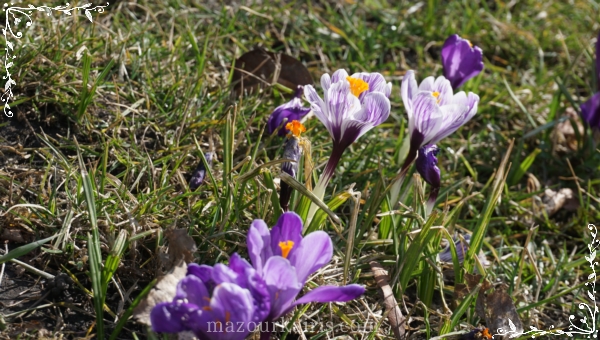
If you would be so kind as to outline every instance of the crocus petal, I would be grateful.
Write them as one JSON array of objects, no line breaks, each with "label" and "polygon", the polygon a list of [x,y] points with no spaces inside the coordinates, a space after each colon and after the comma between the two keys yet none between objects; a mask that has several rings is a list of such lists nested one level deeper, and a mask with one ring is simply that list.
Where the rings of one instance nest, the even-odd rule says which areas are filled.
[{"label": "crocus petal", "polygon": [[418,86],[414,75],[414,71],[410,70],[407,71],[402,80],[401,87],[401,95],[408,117],[410,122],[413,113],[413,107],[412,102],[418,91]]},{"label": "crocus petal", "polygon": [[369,93],[376,92],[380,92],[384,94],[388,99],[391,94],[391,83],[387,82],[386,81],[382,74],[376,72],[372,73],[360,72],[362,73],[355,73],[350,77],[355,78],[361,79],[366,82],[369,86],[368,90],[364,92],[360,95],[361,101],[365,95]]},{"label": "crocus petal", "polygon": [[270,295],[266,284],[257,272],[246,260],[242,258],[235,252],[230,258],[229,262],[229,266],[237,275],[236,282],[240,287],[248,289],[253,297],[254,311],[253,322],[258,323],[264,320],[269,313],[270,307]]},{"label": "crocus petal", "polygon": [[249,256],[254,268],[258,271],[259,275],[262,274],[263,267],[268,258],[272,256],[271,239],[270,232],[265,222],[258,219],[253,221],[248,232],[247,239],[247,244]]},{"label": "crocus petal", "polygon": [[357,284],[351,284],[344,286],[322,286],[312,290],[294,302],[294,305],[303,304],[313,302],[325,303],[330,302],[345,302],[353,300],[361,296],[365,291],[365,287]]},{"label": "crocus petal", "polygon": [[347,76],[348,78],[348,73],[343,69],[339,69],[333,73],[331,80],[332,84],[335,83],[337,83],[341,81],[346,81]]},{"label": "crocus petal", "polygon": [[271,244],[273,255],[282,256],[282,251],[280,245],[281,242],[287,243],[289,241],[293,242],[293,245],[288,256],[292,255],[300,244],[302,240],[302,233],[303,225],[302,220],[299,215],[294,212],[286,212],[280,216],[276,224],[271,231]]},{"label": "crocus petal", "polygon": [[385,121],[389,117],[390,107],[390,103],[383,93],[377,92],[372,93],[368,93],[363,100],[363,108],[360,110],[354,113],[354,117],[350,118],[344,119],[339,129],[340,131],[341,139],[336,141],[342,151],[371,129]]},{"label": "crocus petal", "polygon": [[413,118],[414,122],[408,126],[413,125],[415,130],[419,131],[424,137],[424,139],[420,145],[414,147],[417,149],[424,145],[429,143],[436,135],[442,126],[443,122],[443,116],[439,106],[438,106],[436,98],[429,92],[419,92],[415,97],[413,101],[413,106],[414,114]]},{"label": "crocus petal", "polygon": [[205,284],[211,281],[212,281],[212,275],[213,267],[206,265],[199,265],[195,263],[189,263],[187,269],[187,275],[194,275],[201,279]]},{"label": "crocus petal", "polygon": [[271,301],[271,311],[269,315],[269,320],[274,320],[280,317],[289,307],[302,288],[303,283],[298,280],[297,273],[295,269],[288,260],[278,256],[274,256],[269,259],[265,265],[263,278],[269,290]]},{"label": "crocus petal", "polygon": [[361,109],[361,105],[359,99],[351,93],[350,86],[348,81],[343,81],[341,82],[333,83],[329,90],[325,94],[325,103],[329,117],[330,125],[328,128],[333,139],[336,143],[340,141],[342,136],[340,129],[342,123],[348,116],[352,116],[354,112]]},{"label": "crocus petal", "polygon": [[444,75],[450,82],[453,88],[455,89],[463,85],[466,81],[480,73],[484,68],[482,50],[476,46],[472,46],[469,41],[461,38],[457,35],[451,35],[446,41],[442,49],[442,62],[444,71]]},{"label": "crocus petal", "polygon": [[327,91],[331,85],[331,78],[329,74],[325,73],[321,76],[321,86],[324,91]]},{"label": "crocus petal", "polygon": [[368,93],[364,98],[362,102],[363,106],[362,110],[355,113],[355,119],[365,122],[369,122],[376,126],[386,121],[389,116],[391,108],[389,100],[383,93],[379,92],[375,92],[373,93]]},{"label": "crocus petal", "polygon": [[179,333],[187,330],[186,321],[189,315],[195,313],[199,310],[198,306],[191,303],[173,302],[163,302],[154,306],[150,314],[150,318],[152,330],[156,332],[169,333]]},{"label": "crocus petal", "polygon": [[179,281],[177,285],[176,291],[175,300],[184,300],[199,307],[200,308],[208,304],[208,302],[210,299],[207,288],[201,279],[193,275],[188,275]]},{"label": "crocus petal", "polygon": [[236,272],[227,266],[220,263],[215,265],[212,274],[212,278],[214,282],[218,285],[226,282],[231,283],[235,283],[237,280],[237,276]]},{"label": "crocus petal", "polygon": [[452,87],[450,83],[446,78],[442,77],[438,77],[435,81],[433,85],[433,90],[438,93],[437,102],[438,100],[438,105],[442,106],[451,103],[454,99],[453,95],[453,91]]},{"label": "crocus petal", "polygon": [[[215,339],[244,339],[247,334],[254,329],[249,329],[249,323],[252,321],[254,313],[254,306],[250,292],[246,289],[244,289],[233,283],[223,283],[215,288],[210,307],[210,311],[215,321],[220,321],[224,330],[230,334],[221,334]],[[233,327],[233,332],[230,332],[231,327]]]},{"label": "crocus petal", "polygon": [[469,93],[468,99],[462,91],[455,95],[452,104],[446,105],[440,107],[444,119],[442,126],[436,135],[435,138],[431,139],[429,143],[434,144],[453,133],[459,128],[465,124],[476,114],[479,97],[473,93]]},{"label": "crocus petal", "polygon": [[419,173],[423,178],[424,180],[435,188],[440,188],[440,176],[441,176],[439,167],[437,166],[438,160],[436,156],[439,150],[436,145],[427,145],[419,149],[418,157],[416,161],[416,168]]},{"label": "crocus petal", "polygon": [[435,78],[433,76],[429,76],[422,80],[423,81],[419,84],[418,91],[434,92],[435,90],[434,86],[435,82]]},{"label": "crocus petal", "polygon": [[290,259],[291,264],[296,268],[297,278],[303,285],[310,275],[326,264],[330,262],[333,254],[333,247],[331,239],[327,233],[323,231],[316,231],[307,235],[302,241],[300,245],[292,255]]},{"label": "crocus petal", "polygon": [[[329,131],[331,124],[329,118],[326,113],[326,109],[325,104],[312,85],[305,85],[304,88],[304,93],[305,97],[310,104],[312,111],[315,115],[326,127]],[[329,89],[331,84],[329,82],[329,85],[325,91],[325,94]],[[329,75],[323,74],[326,75],[329,79]]]},{"label": "crocus petal", "polygon": [[600,92],[593,96],[587,101],[581,105],[581,115],[584,120],[593,128],[600,129]]}]

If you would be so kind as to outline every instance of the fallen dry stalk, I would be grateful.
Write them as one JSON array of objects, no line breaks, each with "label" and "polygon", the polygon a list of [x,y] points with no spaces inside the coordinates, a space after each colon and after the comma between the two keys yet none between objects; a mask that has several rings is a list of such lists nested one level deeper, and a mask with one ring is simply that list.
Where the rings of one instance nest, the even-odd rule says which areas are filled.
[{"label": "fallen dry stalk", "polygon": [[405,339],[405,325],[406,321],[394,297],[393,292],[389,284],[389,278],[386,271],[383,268],[377,261],[371,261],[370,264],[372,270],[377,284],[382,291],[385,309],[392,329],[395,337],[398,340]]}]

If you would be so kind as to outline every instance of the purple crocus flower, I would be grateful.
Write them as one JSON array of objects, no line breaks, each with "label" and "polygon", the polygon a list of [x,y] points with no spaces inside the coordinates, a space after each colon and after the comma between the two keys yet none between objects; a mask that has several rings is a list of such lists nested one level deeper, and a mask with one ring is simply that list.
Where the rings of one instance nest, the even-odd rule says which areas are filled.
[{"label": "purple crocus flower", "polygon": [[480,48],[472,45],[470,41],[462,38],[455,34],[447,38],[442,48],[442,60],[444,75],[450,82],[453,89],[456,89],[464,84],[468,80],[476,76],[482,71],[484,66],[483,61],[483,54]]},{"label": "purple crocus flower", "polygon": [[435,144],[455,131],[470,120],[476,113],[479,100],[479,96],[471,92],[467,94],[462,91],[454,94],[449,81],[442,76],[437,78],[431,77],[425,78],[418,86],[413,71],[409,70],[402,80],[401,93],[408,117],[410,140],[410,150],[402,169],[407,169],[415,158],[418,150],[424,145]]},{"label": "purple crocus flower", "polygon": [[[581,105],[581,114],[583,119],[593,128],[600,129],[600,92],[598,92],[587,101]],[[596,57],[595,61],[596,75],[597,76],[596,80],[599,91],[600,91],[600,32],[599,32],[596,43]]]},{"label": "purple crocus flower", "polygon": [[[333,151],[313,192],[318,198],[323,198],[326,186],[331,179],[345,149],[365,133],[387,120],[390,112],[390,106],[389,97],[391,93],[391,83],[386,83],[385,78],[380,73],[356,73],[351,76],[344,70],[340,69],[333,73],[331,77],[327,74],[322,74],[321,83],[325,97],[320,97],[313,86],[307,84],[304,88],[305,97],[310,102],[312,110],[317,118],[325,125],[333,140]],[[307,227],[317,209],[316,204],[312,204],[306,222]]]},{"label": "purple crocus flower", "polygon": [[[362,285],[352,284],[340,287],[336,286],[322,286],[312,290],[296,300],[296,298],[311,275],[331,260],[333,253],[332,239],[323,231],[312,232],[303,238],[302,233],[302,219],[294,212],[283,213],[275,226],[270,231],[263,220],[256,220],[251,224],[248,234],[247,241],[249,256],[254,267],[263,279],[270,294],[270,311],[266,319],[269,323],[290,312],[296,305],[312,302],[343,302],[352,300],[363,294],[365,290]],[[270,332],[266,331],[266,339]]]},{"label": "purple crocus flower", "polygon": [[[296,91],[294,98],[290,101],[277,107],[270,116],[267,123],[269,134],[271,134],[282,125],[283,121],[287,118],[288,123],[294,120],[301,120],[311,109],[304,107],[301,98],[303,91],[303,86],[299,85]],[[288,132],[283,125],[278,132],[278,136],[285,136]]]},{"label": "purple crocus flower", "polygon": [[[192,174],[189,183],[189,187],[191,191],[195,191],[204,181],[206,173],[206,168],[203,161],[201,160],[197,167]],[[213,152],[208,152],[204,154],[207,163],[210,168],[212,162]]]},{"label": "purple crocus flower", "polygon": [[[456,252],[458,261],[461,265],[463,263],[465,254],[467,253],[470,239],[470,235],[465,235],[464,237],[466,244],[459,238],[455,237],[453,241],[455,245]],[[441,262],[445,262],[452,263],[452,255],[450,246],[449,244],[446,248],[439,253],[439,258]]]},{"label": "purple crocus flower", "polygon": [[187,276],[178,283],[176,294],[172,302],[158,303],[151,312],[151,322],[153,330],[157,332],[176,333],[187,331],[191,331],[199,338],[205,340],[242,340],[260,323],[265,319],[270,309],[270,296],[264,281],[250,264],[236,254],[232,254],[229,265],[218,264],[213,267],[203,265],[189,264]]},{"label": "purple crocus flower", "polygon": [[418,156],[416,160],[416,169],[426,182],[431,185],[430,195],[427,204],[427,215],[432,211],[438,196],[439,191],[441,184],[441,173],[438,165],[437,153],[440,151],[436,145],[425,145],[419,149]]}]

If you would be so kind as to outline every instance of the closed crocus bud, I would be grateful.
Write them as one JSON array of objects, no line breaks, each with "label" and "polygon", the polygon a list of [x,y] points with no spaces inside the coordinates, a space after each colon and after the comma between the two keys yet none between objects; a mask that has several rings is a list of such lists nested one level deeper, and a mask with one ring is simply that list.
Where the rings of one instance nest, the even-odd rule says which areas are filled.
[{"label": "closed crocus bud", "polygon": [[418,157],[416,161],[416,168],[419,173],[424,179],[430,185],[435,188],[440,188],[440,179],[441,173],[439,167],[437,166],[438,162],[437,155],[440,149],[435,145],[427,145],[422,147],[419,151]]},{"label": "closed crocus bud", "polygon": [[[299,85],[296,91],[295,96],[291,101],[281,105],[275,109],[269,118],[267,125],[269,134],[271,134],[282,124],[285,118],[289,122],[296,120],[301,120],[311,109],[304,107],[301,97],[304,90],[303,86]],[[288,133],[285,127],[281,127],[278,132],[278,136],[284,136]]]},{"label": "closed crocus bud", "polygon": [[473,45],[470,41],[462,38],[455,34],[448,37],[442,48],[442,61],[445,78],[449,80],[453,89],[456,89],[464,84],[468,80],[476,76],[482,71],[484,66],[482,50],[478,47]]},{"label": "closed crocus bud", "polygon": [[[203,161],[201,160],[197,167],[192,174],[189,183],[189,187],[191,191],[195,191],[204,181],[206,173],[206,168]],[[213,153],[208,151],[204,156],[209,167],[210,167],[212,163]]]},{"label": "closed crocus bud", "polygon": [[437,154],[439,150],[436,145],[426,145],[419,149],[418,156],[416,163],[416,169],[426,182],[431,185],[431,189],[429,198],[427,202],[427,214],[429,214],[432,210],[438,195],[441,184],[441,174],[438,164]]}]

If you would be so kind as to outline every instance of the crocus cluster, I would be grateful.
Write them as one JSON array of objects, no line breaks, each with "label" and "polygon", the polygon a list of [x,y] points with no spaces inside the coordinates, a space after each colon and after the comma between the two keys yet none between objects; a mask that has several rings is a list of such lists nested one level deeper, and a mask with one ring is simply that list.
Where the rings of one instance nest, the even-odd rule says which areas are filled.
[{"label": "crocus cluster", "polygon": [[391,188],[391,203],[396,204],[404,177],[412,163],[417,159],[417,170],[421,175],[432,187],[427,206],[427,215],[431,212],[439,191],[440,183],[440,170],[437,166],[437,148],[435,144],[453,133],[466,123],[476,114],[479,101],[479,96],[471,92],[467,94],[463,90],[454,94],[454,90],[461,86],[469,79],[480,73],[483,68],[482,50],[456,35],[452,35],[446,41],[442,49],[442,61],[444,68],[444,76],[436,77],[427,77],[418,85],[413,71],[409,70],[403,78],[401,88],[401,95],[407,113],[410,143],[409,152],[399,172],[399,178]]},{"label": "crocus cluster", "polygon": [[581,105],[581,113],[582,117],[591,127],[596,129],[600,129],[600,32],[599,32],[596,43],[596,53],[595,64],[598,90],[599,92],[595,93],[591,98]]},{"label": "crocus cluster", "polygon": [[188,265],[187,276],[178,283],[175,297],[172,301],[157,304],[150,313],[153,331],[166,333],[193,332],[199,339],[241,340],[257,328],[261,330],[261,339],[268,339],[273,329],[269,324],[291,311],[295,306],[312,302],[343,302],[352,300],[363,294],[365,290],[363,286],[355,284],[344,286],[321,286],[297,298],[311,275],[330,261],[333,254],[332,241],[326,232],[318,231],[302,236],[302,222],[299,216],[291,211],[282,215],[271,231],[263,220],[256,220],[252,223],[248,232],[247,243],[251,264],[236,254],[232,254],[228,265],[218,264],[214,266],[192,264]]}]

